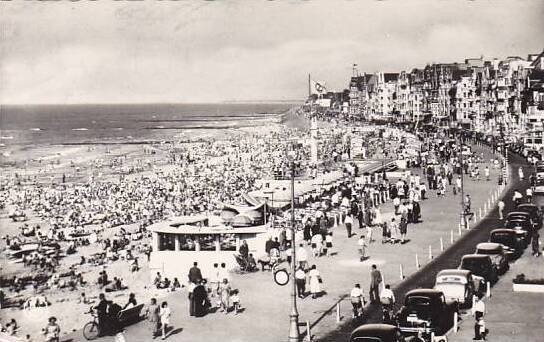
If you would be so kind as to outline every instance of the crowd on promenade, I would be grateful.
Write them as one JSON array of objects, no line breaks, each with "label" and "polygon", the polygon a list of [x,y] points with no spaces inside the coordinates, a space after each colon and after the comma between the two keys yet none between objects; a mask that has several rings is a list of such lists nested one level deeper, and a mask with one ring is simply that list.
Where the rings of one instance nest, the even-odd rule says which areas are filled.
[{"label": "crowd on promenade", "polygon": [[[83,276],[80,270],[83,265],[94,267],[119,260],[136,273],[139,269],[138,258],[151,252],[146,242],[146,226],[170,216],[188,215],[218,210],[225,203],[241,203],[243,194],[255,189],[256,180],[269,177],[275,167],[285,168],[285,152],[291,144],[308,133],[293,128],[261,136],[252,135],[221,140],[202,141],[168,149],[169,167],[152,169],[141,173],[115,177],[93,175],[83,184],[66,183],[60,180],[52,184],[37,183],[17,186],[17,178],[0,191],[1,202],[13,212],[23,212],[27,216],[36,218],[41,222],[30,226],[17,222],[18,216],[12,214],[13,224],[21,226],[20,234],[3,236],[7,249],[15,253],[30,242],[39,244],[35,250],[21,257],[28,274],[2,280],[2,287],[8,286],[7,295],[2,293],[2,300],[15,293],[31,294],[29,306],[51,305],[46,296],[49,291],[76,291],[84,293],[90,284],[97,284],[101,292],[125,290],[128,286],[119,276],[109,280],[104,268],[97,277]],[[299,296],[305,297],[307,283],[313,299],[323,294],[323,280],[316,266],[309,262],[311,257],[332,256],[339,252],[334,250],[334,217],[344,225],[348,236],[360,235],[354,245],[360,252],[360,261],[368,258],[369,246],[381,237],[382,243],[407,243],[409,224],[417,224],[422,216],[420,203],[436,189],[437,196],[445,195],[450,187],[456,195],[458,175],[462,172],[479,178],[478,165],[482,158],[472,155],[461,162],[453,144],[440,138],[421,138],[419,154],[409,151],[405,135],[395,130],[390,136],[374,136],[374,141],[383,143],[366,145],[366,153],[369,158],[377,155],[404,160],[407,166],[423,169],[424,178],[413,172],[394,180],[387,179],[383,173],[360,175],[355,165],[344,164],[344,180],[325,193],[305,195],[295,213],[298,221],[297,241],[305,241],[302,245],[292,247],[287,226],[276,228],[272,234],[272,241],[277,241],[278,247],[266,250],[271,258],[289,260],[293,248],[297,248]],[[214,279],[189,281],[190,292],[198,295],[200,286],[211,289],[219,299],[218,304],[226,313],[238,297],[227,278],[227,284],[219,276]],[[321,153],[337,161],[351,157],[343,138],[351,129],[348,125],[334,128],[326,138],[321,140]],[[105,252],[81,258],[79,264],[67,265],[62,263],[62,256],[78,252],[78,248],[90,244],[102,244]],[[392,200],[396,215],[389,220],[383,217],[380,206]],[[157,283],[160,288],[177,288],[180,281],[161,278]],[[309,148],[301,148],[297,158],[308,160]],[[110,228],[120,227],[113,236],[107,234]],[[195,305],[193,313],[199,312]]]}]

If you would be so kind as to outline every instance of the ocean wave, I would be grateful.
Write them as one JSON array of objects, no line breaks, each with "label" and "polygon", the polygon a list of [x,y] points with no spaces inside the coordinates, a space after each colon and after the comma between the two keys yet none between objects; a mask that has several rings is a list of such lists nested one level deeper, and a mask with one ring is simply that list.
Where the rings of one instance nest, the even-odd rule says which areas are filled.
[{"label": "ocean wave", "polygon": [[11,136],[0,136],[0,139],[5,140],[11,140],[15,137]]},{"label": "ocean wave", "polygon": [[40,128],[31,128],[28,130],[33,131],[44,131]]},{"label": "ocean wave", "polygon": [[72,131],[88,131],[88,128],[73,128]]},{"label": "ocean wave", "polygon": [[118,128],[114,128],[114,130],[122,130],[125,128],[121,127],[116,127]]}]

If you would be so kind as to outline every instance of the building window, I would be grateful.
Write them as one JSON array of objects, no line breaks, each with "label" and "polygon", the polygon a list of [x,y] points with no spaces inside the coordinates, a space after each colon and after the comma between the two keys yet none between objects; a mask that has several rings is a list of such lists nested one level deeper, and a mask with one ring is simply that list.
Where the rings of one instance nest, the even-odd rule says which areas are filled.
[{"label": "building window", "polygon": [[175,242],[176,234],[163,233],[159,233],[159,251],[174,251],[175,249]]}]

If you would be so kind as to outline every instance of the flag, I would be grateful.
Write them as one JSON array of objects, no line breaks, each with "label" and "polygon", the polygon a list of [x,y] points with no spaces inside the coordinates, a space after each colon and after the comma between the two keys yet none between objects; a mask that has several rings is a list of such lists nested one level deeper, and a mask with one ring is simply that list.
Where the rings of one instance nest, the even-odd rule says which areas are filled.
[{"label": "flag", "polygon": [[325,85],[324,82],[311,80],[311,89],[312,93],[322,94],[326,92],[326,90],[327,90]]}]

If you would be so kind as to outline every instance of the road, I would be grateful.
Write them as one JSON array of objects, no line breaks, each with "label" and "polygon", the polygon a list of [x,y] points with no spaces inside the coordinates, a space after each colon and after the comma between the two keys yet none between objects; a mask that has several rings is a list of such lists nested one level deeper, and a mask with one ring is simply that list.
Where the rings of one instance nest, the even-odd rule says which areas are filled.
[{"label": "road", "polygon": [[[423,267],[417,272],[413,274],[395,288],[394,292],[398,302],[402,301],[406,293],[411,290],[417,288],[433,288],[436,275],[440,270],[451,268],[457,268],[463,255],[474,252],[476,244],[488,240],[490,231],[501,226],[498,217],[498,210],[496,205],[491,212],[483,219],[449,248]],[[523,194],[525,189],[529,184],[527,179],[523,182],[518,179],[517,171],[520,166],[524,168],[524,175],[530,175],[533,171],[523,158],[517,155],[510,154],[510,181],[502,196],[506,205],[505,208],[505,214],[515,209],[511,199],[513,195],[514,189],[521,189]],[[355,324],[353,320],[339,326],[340,327],[319,339],[322,341],[348,341],[350,334],[359,324]],[[366,309],[367,317],[366,323],[380,323],[382,318],[381,305],[371,305]]]}]

